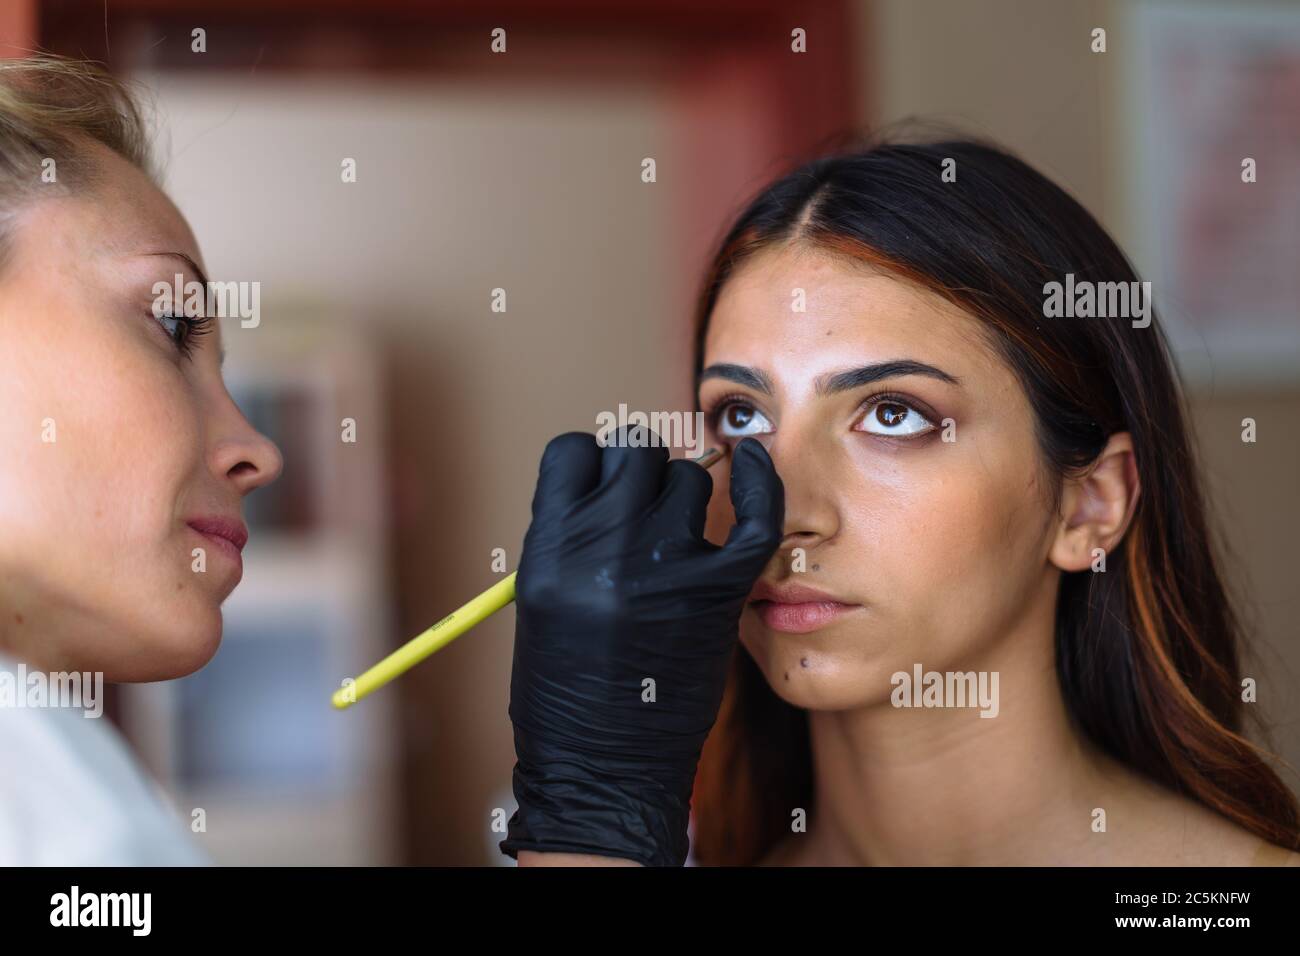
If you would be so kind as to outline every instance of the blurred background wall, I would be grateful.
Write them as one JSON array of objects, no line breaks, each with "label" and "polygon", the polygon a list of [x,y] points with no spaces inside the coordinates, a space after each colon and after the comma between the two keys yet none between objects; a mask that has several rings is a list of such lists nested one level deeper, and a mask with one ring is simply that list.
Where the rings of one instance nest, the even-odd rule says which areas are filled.
[{"label": "blurred background wall", "polygon": [[[287,453],[285,487],[255,518],[245,582],[229,602],[229,638],[211,668],[172,687],[129,691],[119,704],[123,726],[182,806],[211,805],[207,845],[224,862],[500,863],[492,814],[509,815],[512,744],[506,712],[513,616],[504,612],[350,713],[331,712],[328,691],[499,578],[492,549],[516,567],[539,454],[550,435],[593,427],[605,408],[690,408],[686,328],[706,255],[747,195],[839,133],[920,115],[1000,140],[1076,195],[1115,235],[1146,279],[1177,275],[1182,265],[1150,220],[1173,215],[1180,172],[1164,154],[1180,128],[1198,130],[1196,106],[1237,106],[1242,155],[1260,154],[1273,203],[1295,216],[1297,128],[1276,107],[1300,116],[1296,7],[1241,3],[1236,19],[1210,6],[1184,29],[1167,4],[1004,0],[866,0],[795,3],[669,0],[628,9],[578,0],[490,3],[115,0],[113,4],[26,1],[7,6],[0,28],[9,46],[99,57],[150,89],[158,107],[166,186],[195,229],[212,277],[262,281],[263,329],[227,329],[232,388]],[[1300,538],[1300,359],[1294,289],[1287,287],[1232,316],[1168,302],[1235,584],[1248,599],[1259,654],[1252,665],[1283,756],[1300,766],[1300,662],[1292,543]],[[1153,65],[1179,76],[1191,113],[1172,129]],[[1241,33],[1226,67],[1196,56],[1196,36],[1230,37]],[[489,52],[491,28],[507,28],[507,54]],[[1261,423],[1256,445],[1239,440],[1245,416]],[[357,443],[338,443],[343,418],[357,420]],[[807,54],[791,55],[790,31],[807,30]],[[1177,156],[1213,150],[1208,129]],[[356,183],[341,181],[341,162],[356,160]],[[656,182],[642,182],[643,159],[656,160]],[[506,312],[492,311],[493,289],[505,289]],[[1096,27],[1106,29],[1106,52],[1092,52]],[[206,53],[193,51],[193,29],[205,29]]]}]

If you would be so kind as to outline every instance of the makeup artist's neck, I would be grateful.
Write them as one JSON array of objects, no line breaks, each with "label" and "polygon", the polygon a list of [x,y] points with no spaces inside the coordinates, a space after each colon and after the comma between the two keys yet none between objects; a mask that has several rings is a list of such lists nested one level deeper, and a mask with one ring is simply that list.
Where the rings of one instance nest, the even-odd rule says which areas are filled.
[{"label": "makeup artist's neck", "polygon": [[[809,713],[816,796],[810,815],[806,860],[822,865],[1047,865],[1063,862],[1063,856],[1089,855],[1090,811],[1099,804],[1104,762],[1072,726],[1055,674],[1052,633],[1054,595],[1039,608],[1031,608],[1019,626],[981,660],[961,665],[961,671],[998,671],[998,709],[996,717],[980,717],[980,707],[896,708],[888,701],[869,709]],[[923,670],[938,670],[922,661]]]},{"label": "makeup artist's neck", "polygon": [[[61,659],[48,651],[51,644],[49,628],[44,622],[37,603],[11,586],[0,588],[0,653],[13,660],[22,663],[30,671],[50,672],[73,669],[68,667],[60,667]],[[87,622],[88,627],[94,626]]]}]

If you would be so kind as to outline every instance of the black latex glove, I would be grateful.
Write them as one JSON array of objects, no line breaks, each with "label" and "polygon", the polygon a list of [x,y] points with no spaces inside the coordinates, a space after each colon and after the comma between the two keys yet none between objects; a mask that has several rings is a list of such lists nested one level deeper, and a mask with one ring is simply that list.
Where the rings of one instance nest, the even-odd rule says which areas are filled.
[{"label": "black latex glove", "polygon": [[[518,806],[499,849],[514,858],[520,849],[614,856],[652,865],[682,865],[687,857],[690,798],[702,745],[716,720],[746,598],[783,536],[784,488],[764,447],[752,437],[741,441],[733,452],[730,491],[737,522],[722,548],[702,537],[713,480],[705,468],[683,459],[669,460],[666,447],[601,447],[592,434],[573,432],[552,439],[544,453],[517,577],[516,628],[509,708],[517,757],[512,784]],[[646,679],[653,680],[654,701],[647,700]]]}]

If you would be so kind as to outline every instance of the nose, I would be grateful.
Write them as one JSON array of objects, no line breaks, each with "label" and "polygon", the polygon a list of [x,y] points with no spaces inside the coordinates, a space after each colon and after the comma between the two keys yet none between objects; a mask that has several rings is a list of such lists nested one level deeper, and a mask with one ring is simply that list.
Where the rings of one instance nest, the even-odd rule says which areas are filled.
[{"label": "nose", "polygon": [[834,536],[839,529],[839,519],[833,492],[835,481],[828,459],[835,451],[833,447],[816,448],[787,429],[787,433],[781,433],[767,448],[785,488],[785,515],[781,551],[801,547],[807,550]]},{"label": "nose", "polygon": [[231,482],[242,497],[255,489],[273,482],[283,470],[283,457],[275,443],[255,429],[231,399],[227,398],[231,413],[224,417],[224,423],[209,450],[210,467],[217,477]]}]

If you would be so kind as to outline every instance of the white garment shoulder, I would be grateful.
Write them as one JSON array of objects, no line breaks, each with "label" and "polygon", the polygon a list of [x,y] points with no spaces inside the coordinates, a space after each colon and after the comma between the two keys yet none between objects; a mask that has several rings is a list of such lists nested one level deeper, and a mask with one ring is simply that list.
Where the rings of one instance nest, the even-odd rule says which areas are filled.
[{"label": "white garment shoulder", "polygon": [[[83,710],[64,707],[0,707],[0,865],[56,866],[141,865],[172,866],[202,865],[210,862],[179,820],[166,807],[155,782],[147,778],[116,729],[105,717],[86,717]],[[0,671],[16,672],[12,660],[0,656]]]}]

